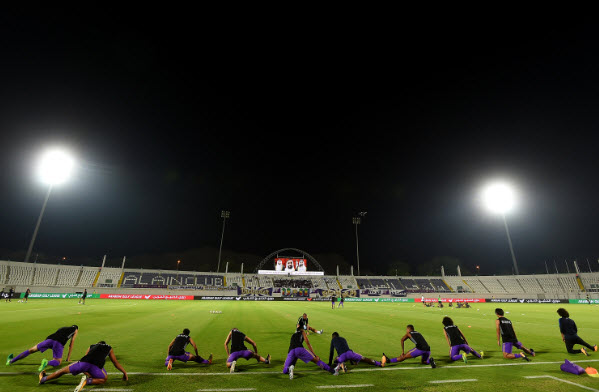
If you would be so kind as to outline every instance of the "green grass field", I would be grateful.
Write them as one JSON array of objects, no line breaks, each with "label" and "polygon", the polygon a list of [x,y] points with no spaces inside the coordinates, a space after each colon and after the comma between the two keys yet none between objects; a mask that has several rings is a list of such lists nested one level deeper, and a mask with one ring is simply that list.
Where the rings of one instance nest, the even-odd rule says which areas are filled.
[{"label": "green grass field", "polygon": [[[158,301],[89,300],[85,306],[77,305],[77,300],[30,300],[29,304],[0,302],[1,325],[0,352],[3,359],[10,353],[17,354],[41,341],[59,327],[76,323],[80,328],[72,359],[79,359],[90,344],[103,340],[112,345],[118,359],[130,375],[128,382],[122,381],[117,370],[107,360],[108,382],[102,386],[88,387],[84,390],[173,391],[226,390],[237,389],[263,391],[279,390],[306,391],[343,389],[339,386],[369,385],[346,390],[374,390],[456,391],[460,390],[493,391],[507,387],[525,391],[567,391],[582,390],[581,385],[599,391],[599,379],[561,372],[558,364],[568,358],[584,366],[599,367],[599,352],[589,356],[567,354],[560,338],[555,311],[560,305],[502,304],[524,346],[534,348],[538,354],[531,362],[503,359],[495,338],[493,304],[479,304],[470,309],[444,308],[427,308],[411,303],[346,303],[346,308],[331,310],[329,303],[313,302]],[[298,363],[294,381],[280,373],[286,356],[290,337],[297,319],[304,311],[308,313],[311,325],[326,332],[322,335],[310,335],[314,350],[324,361],[328,362],[330,335],[335,330],[346,338],[354,351],[379,360],[383,351],[395,357],[401,353],[400,339],[407,323],[412,323],[428,340],[439,368],[433,369],[414,359],[382,369],[364,364],[349,367],[349,372],[336,377],[321,370],[314,364]],[[51,351],[33,354],[0,372],[0,391],[70,391],[78,384],[79,377],[67,375],[54,382],[39,386],[36,371],[41,359],[51,357]],[[231,327],[237,327],[255,340],[262,355],[272,354],[272,365],[257,364],[255,360],[238,362],[237,373],[230,375],[225,365],[224,340]],[[192,337],[198,343],[200,355],[215,354],[212,366],[176,362],[173,370],[167,373],[164,364],[168,344],[185,327],[190,328]],[[448,314],[463,331],[473,348],[486,352],[483,361],[470,356],[467,365],[461,361],[451,363],[448,357],[449,349],[443,335],[441,318]],[[599,308],[594,305],[571,305],[566,307],[578,325],[581,337],[592,344],[599,343]],[[435,384],[430,381],[476,379],[472,382]],[[525,376],[551,376],[559,379],[548,378],[528,379]],[[211,314],[209,310],[221,310],[222,314]],[[406,341],[406,351],[414,346]]]}]

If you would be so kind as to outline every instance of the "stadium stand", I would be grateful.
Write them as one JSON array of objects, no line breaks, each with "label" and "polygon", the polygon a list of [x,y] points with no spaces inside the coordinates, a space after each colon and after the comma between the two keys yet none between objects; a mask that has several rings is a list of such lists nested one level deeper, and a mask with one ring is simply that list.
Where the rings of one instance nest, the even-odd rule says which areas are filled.
[{"label": "stadium stand", "polygon": [[588,293],[593,298],[599,298],[599,273],[559,274],[493,276],[392,277],[382,276],[282,276],[230,273],[223,275],[186,271],[126,269],[117,268],[81,267],[66,265],[43,264],[0,261],[0,284],[23,291],[28,287],[37,292],[49,292],[80,291],[85,288],[100,292],[124,292],[133,293],[142,291],[160,294],[169,291],[185,290],[181,293],[189,295],[192,290],[196,296],[202,292],[216,290],[228,293],[222,295],[237,295],[236,286],[257,287],[337,289],[357,289],[359,284],[370,295],[377,292],[381,295],[396,295],[398,291],[405,291],[413,297],[419,298],[423,294],[444,294],[448,297],[473,296],[480,298],[507,298],[566,299],[585,298]]}]

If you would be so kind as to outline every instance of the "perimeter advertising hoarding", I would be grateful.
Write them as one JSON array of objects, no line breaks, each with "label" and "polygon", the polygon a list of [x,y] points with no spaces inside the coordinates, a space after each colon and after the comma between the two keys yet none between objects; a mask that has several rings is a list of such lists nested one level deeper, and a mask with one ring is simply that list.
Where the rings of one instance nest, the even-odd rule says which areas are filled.
[{"label": "perimeter advertising hoarding", "polygon": [[399,302],[401,303],[414,302],[414,298],[382,298],[384,297],[372,298],[363,297],[357,298],[349,297],[344,300],[347,302]]},{"label": "perimeter advertising hoarding", "polygon": [[330,297],[334,296],[339,297],[342,295],[346,298],[353,297],[360,297],[360,290],[354,289],[312,289],[312,293],[316,293],[322,297]]},{"label": "perimeter advertising hoarding", "polygon": [[[465,302],[472,303],[483,303],[487,301],[483,298],[430,298],[424,298],[424,302],[437,302],[440,300],[441,302],[450,303],[467,303]],[[421,298],[414,298],[415,302],[419,302],[421,303],[423,302]]]},{"label": "perimeter advertising hoarding", "polygon": [[564,299],[529,299],[509,298],[493,298],[489,299],[486,299],[486,302],[495,303],[549,303],[553,304],[562,303],[568,303],[568,300]]},{"label": "perimeter advertising hoarding", "polygon": [[[30,293],[28,298],[32,299],[33,298],[56,299],[65,299],[80,298],[82,295],[82,293]],[[86,298],[100,298],[100,294],[92,294],[88,293]],[[20,298],[24,298],[25,294],[24,292],[20,294]]]},{"label": "perimeter advertising hoarding", "polygon": [[134,294],[101,294],[99,298],[106,299],[124,299],[147,300],[193,300],[195,296],[189,295],[156,295]]},{"label": "perimeter advertising hoarding", "polygon": [[599,304],[599,299],[588,299],[590,300],[584,299],[571,299],[567,301],[567,303],[576,304]]}]

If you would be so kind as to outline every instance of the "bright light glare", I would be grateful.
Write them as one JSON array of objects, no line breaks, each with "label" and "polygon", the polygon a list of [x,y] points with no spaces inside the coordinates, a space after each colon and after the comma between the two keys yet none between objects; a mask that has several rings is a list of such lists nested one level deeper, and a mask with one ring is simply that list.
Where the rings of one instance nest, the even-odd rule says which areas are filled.
[{"label": "bright light glare", "polygon": [[65,182],[70,176],[74,167],[74,158],[64,151],[60,150],[50,150],[43,155],[40,161],[38,170],[41,180],[45,183],[51,185],[56,185]]},{"label": "bright light glare", "polygon": [[515,202],[515,196],[513,188],[506,183],[496,182],[487,185],[483,190],[482,195],[484,204],[491,212],[495,213],[504,214],[509,212],[514,208]]}]

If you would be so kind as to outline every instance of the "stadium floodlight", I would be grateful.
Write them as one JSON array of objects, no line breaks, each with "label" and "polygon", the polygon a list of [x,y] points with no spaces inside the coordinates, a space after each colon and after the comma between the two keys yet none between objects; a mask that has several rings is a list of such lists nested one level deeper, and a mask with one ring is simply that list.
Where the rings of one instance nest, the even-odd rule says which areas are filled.
[{"label": "stadium floodlight", "polygon": [[69,153],[64,150],[58,149],[52,149],[47,151],[42,155],[38,165],[38,174],[41,181],[49,186],[48,188],[36,226],[26,254],[24,262],[28,262],[30,257],[46,206],[52,190],[53,186],[61,184],[67,181],[72,174],[75,164],[75,160]]},{"label": "stadium floodlight", "polygon": [[490,212],[501,215],[504,225],[512,258],[515,275],[519,275],[519,272],[515,255],[505,215],[513,210],[516,204],[516,198],[514,188],[506,182],[500,181],[494,181],[485,186],[482,191],[482,199],[485,206]]},{"label": "stadium floodlight", "polygon": [[220,268],[222,249],[222,248],[224,237],[226,219],[230,218],[230,211],[225,210],[221,210],[221,218],[223,219],[223,223],[219,250],[218,263],[217,268],[217,272],[219,272]]},{"label": "stadium floodlight", "polygon": [[482,193],[484,203],[488,210],[494,213],[505,214],[513,210],[515,203],[515,194],[513,189],[509,184],[502,182],[494,182],[485,186]]},{"label": "stadium floodlight", "polygon": [[71,176],[74,166],[74,158],[64,150],[54,149],[46,152],[40,160],[38,170],[40,178],[43,182],[51,186],[63,183]]}]

